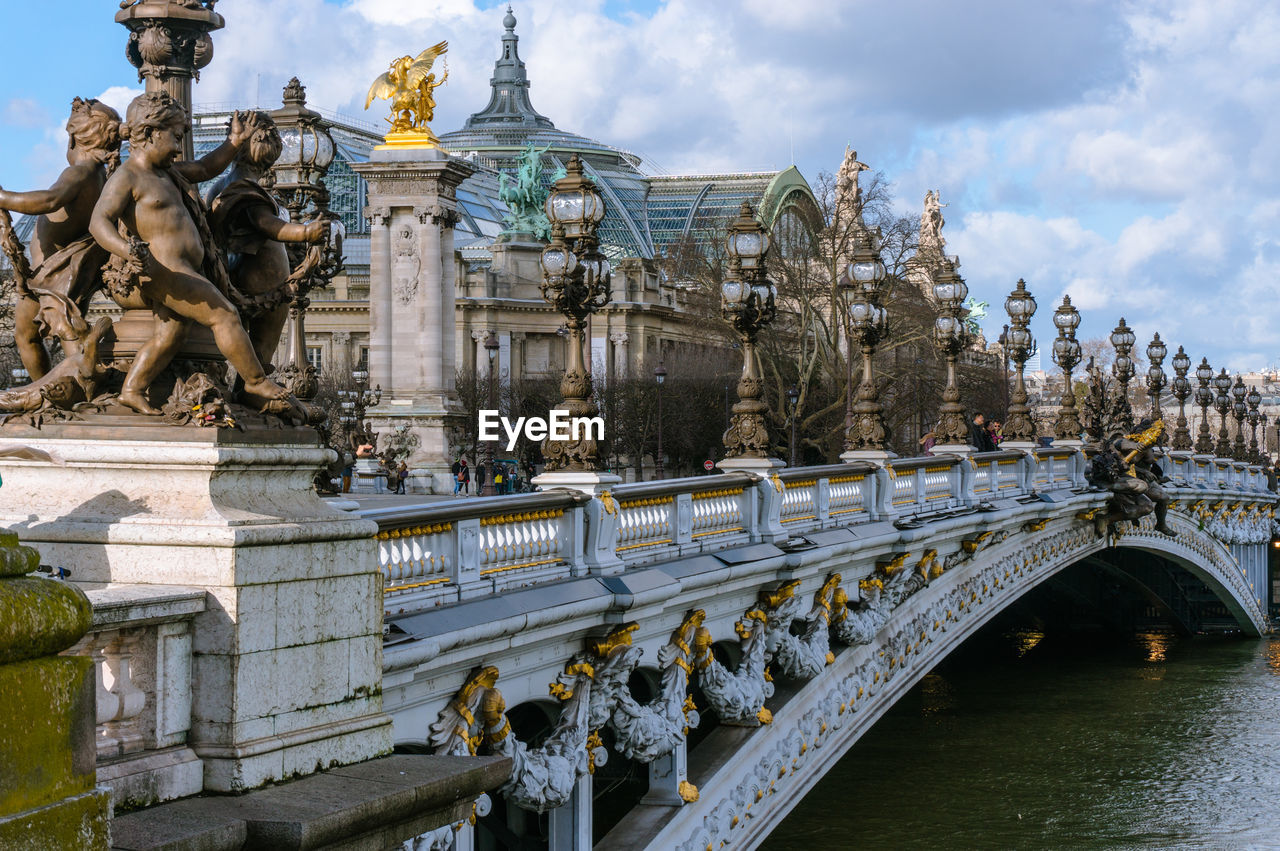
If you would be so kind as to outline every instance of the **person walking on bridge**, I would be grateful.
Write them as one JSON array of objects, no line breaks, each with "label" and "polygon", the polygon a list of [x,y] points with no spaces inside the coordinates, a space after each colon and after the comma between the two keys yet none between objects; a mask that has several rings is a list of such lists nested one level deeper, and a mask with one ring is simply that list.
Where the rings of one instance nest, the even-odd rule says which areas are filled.
[{"label": "person walking on bridge", "polygon": [[970,444],[977,448],[977,452],[996,452],[996,444],[986,427],[984,415],[979,412],[974,415],[970,428]]}]

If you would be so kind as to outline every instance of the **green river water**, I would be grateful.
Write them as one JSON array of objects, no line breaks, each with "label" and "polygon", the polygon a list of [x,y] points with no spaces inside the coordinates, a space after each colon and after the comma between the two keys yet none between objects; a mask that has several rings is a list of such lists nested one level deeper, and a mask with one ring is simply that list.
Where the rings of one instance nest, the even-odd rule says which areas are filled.
[{"label": "green river water", "polygon": [[1084,848],[1280,848],[1280,640],[1201,636],[1183,639],[1164,632],[1054,640],[1034,631],[989,634],[958,649],[873,727],[762,845],[768,851],[817,851],[821,849]]}]

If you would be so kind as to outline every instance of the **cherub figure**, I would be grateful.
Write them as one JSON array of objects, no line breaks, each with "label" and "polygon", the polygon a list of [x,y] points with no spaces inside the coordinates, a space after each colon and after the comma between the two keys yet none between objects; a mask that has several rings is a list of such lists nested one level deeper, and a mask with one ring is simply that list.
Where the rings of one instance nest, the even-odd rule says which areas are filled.
[{"label": "cherub figure", "polygon": [[[89,234],[90,217],[109,175],[120,163],[120,117],[116,111],[100,101],[75,98],[66,128],[69,138],[67,153],[68,166],[49,189],[25,192],[0,191],[0,209],[38,216],[30,249],[32,271],[29,279],[18,282],[21,295],[15,309],[15,342],[24,367],[34,382],[49,372],[50,360],[41,338],[56,333],[68,354],[75,355],[88,328],[84,318],[90,298],[101,285],[101,267],[108,256]],[[9,257],[16,270],[24,264],[15,257]],[[21,246],[15,241],[11,247],[20,254]]]},{"label": "cherub figure", "polygon": [[230,285],[215,248],[202,205],[192,184],[215,177],[227,166],[253,131],[241,112],[233,113],[227,141],[203,158],[192,162],[174,162],[181,150],[187,119],[185,108],[165,92],[150,92],[133,99],[126,113],[126,127],[130,144],[130,157],[107,181],[92,215],[90,230],[97,242],[117,257],[136,282],[136,289],[118,285],[114,295],[124,308],[150,307],[156,313],[155,335],[139,349],[125,378],[118,400],[139,413],[158,415],[163,413],[147,402],[146,390],[173,358],[184,341],[187,324],[195,321],[211,329],[217,346],[243,380],[245,401],[260,408],[279,413],[292,409],[295,403],[284,389],[267,379],[249,336],[228,296]]},{"label": "cherub figure", "polygon": [[217,243],[225,248],[231,284],[240,295],[239,313],[248,328],[259,363],[267,370],[275,353],[288,312],[288,293],[285,283],[290,273],[290,261],[283,242],[315,242],[325,236],[329,225],[323,220],[303,224],[290,222],[288,214],[260,183],[279,156],[283,147],[281,137],[272,119],[265,112],[253,111],[244,118],[249,132],[248,141],[239,149],[230,172],[213,185],[207,195],[210,225]]}]

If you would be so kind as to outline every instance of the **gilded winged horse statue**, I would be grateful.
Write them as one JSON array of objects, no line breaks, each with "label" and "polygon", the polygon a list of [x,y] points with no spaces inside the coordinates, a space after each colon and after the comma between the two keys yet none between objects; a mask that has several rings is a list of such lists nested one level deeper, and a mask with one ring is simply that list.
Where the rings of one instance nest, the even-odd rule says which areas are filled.
[{"label": "gilded winged horse statue", "polygon": [[377,99],[391,100],[391,115],[386,120],[392,125],[388,135],[407,134],[423,134],[435,138],[428,125],[433,117],[435,105],[433,90],[447,81],[448,69],[446,60],[443,75],[438,79],[432,69],[436,59],[447,52],[448,41],[441,41],[413,57],[407,55],[394,60],[387,71],[380,75],[372,84],[367,96],[365,110]]}]

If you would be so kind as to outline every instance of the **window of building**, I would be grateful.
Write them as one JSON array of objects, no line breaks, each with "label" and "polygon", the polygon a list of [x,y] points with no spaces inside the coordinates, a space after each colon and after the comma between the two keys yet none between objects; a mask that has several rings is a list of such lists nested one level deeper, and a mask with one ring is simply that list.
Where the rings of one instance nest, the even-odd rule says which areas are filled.
[{"label": "window of building", "polygon": [[316,372],[322,371],[323,359],[322,348],[319,346],[306,346],[306,357],[307,361]]},{"label": "window of building", "polygon": [[361,346],[359,350],[359,358],[357,368],[361,370],[367,370],[369,361],[369,347],[365,346]]}]

